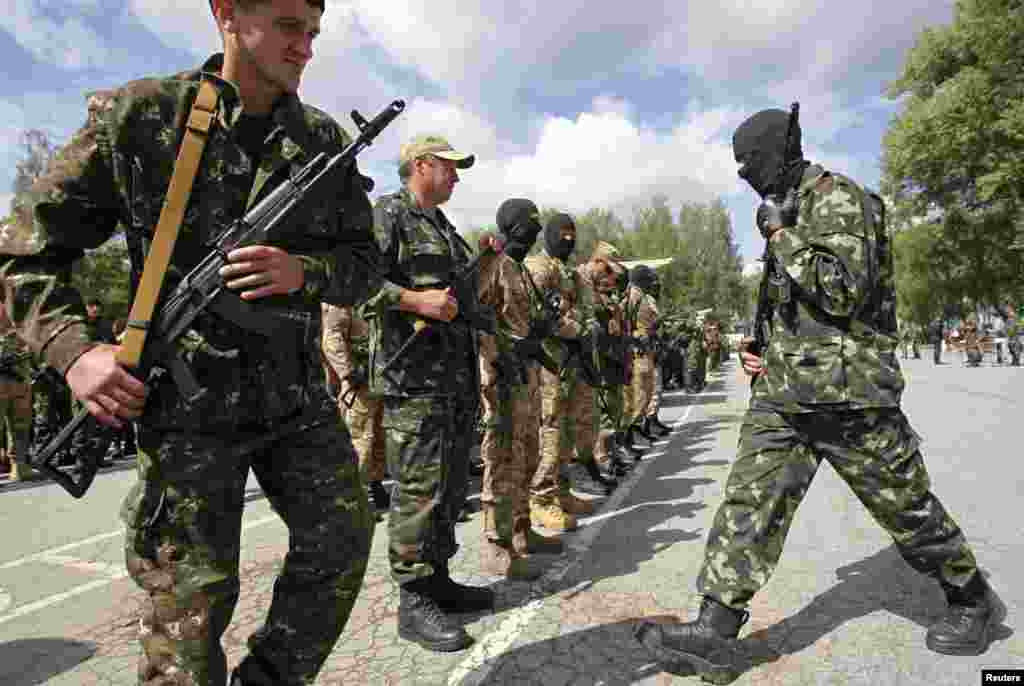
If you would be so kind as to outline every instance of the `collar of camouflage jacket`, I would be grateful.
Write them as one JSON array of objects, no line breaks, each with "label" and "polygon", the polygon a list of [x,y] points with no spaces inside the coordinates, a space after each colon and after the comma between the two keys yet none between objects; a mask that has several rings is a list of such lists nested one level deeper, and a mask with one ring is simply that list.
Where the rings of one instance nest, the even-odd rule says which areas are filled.
[{"label": "collar of camouflage jacket", "polygon": [[[312,139],[306,122],[304,106],[296,94],[286,94],[278,99],[272,112],[272,117],[275,125],[268,135],[267,143],[277,143],[276,139],[281,136],[279,156],[285,161],[289,161],[299,156],[309,146],[303,144]],[[218,114],[218,122],[226,130],[230,130],[236,125],[243,113],[243,105],[236,85],[220,76],[223,67],[224,57],[223,53],[217,53],[210,56],[199,69],[180,73],[177,78],[191,81],[208,80],[216,86],[220,94],[220,104]]]},{"label": "collar of camouflage jacket", "polygon": [[826,172],[826,171],[821,165],[812,163],[808,165],[804,172],[800,185],[798,189],[798,194],[803,195],[819,181]]},{"label": "collar of camouflage jacket", "polygon": [[411,214],[425,218],[439,228],[455,231],[454,227],[443,213],[440,207],[435,207],[431,210],[426,210],[420,206],[415,196],[407,186],[403,186],[400,191],[401,196],[405,204],[408,208]]}]

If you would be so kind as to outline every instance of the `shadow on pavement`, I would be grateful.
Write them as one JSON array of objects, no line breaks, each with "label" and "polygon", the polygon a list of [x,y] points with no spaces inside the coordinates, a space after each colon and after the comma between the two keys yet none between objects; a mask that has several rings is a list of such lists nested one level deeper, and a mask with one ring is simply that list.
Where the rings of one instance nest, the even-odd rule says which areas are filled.
[{"label": "shadow on pavement", "polygon": [[[795,614],[751,632],[739,641],[735,664],[739,673],[773,663],[783,656],[800,652],[822,639],[846,622],[883,610],[918,624],[922,629],[920,636],[920,649],[924,651],[925,629],[941,618],[945,611],[946,603],[938,584],[911,569],[902,559],[896,547],[890,546],[865,559],[836,569],[838,583],[814,599]],[[990,639],[993,644],[1014,635],[1013,629],[1001,622],[991,630]],[[753,610],[750,622],[754,626],[765,624],[764,618],[759,622]],[[680,671],[671,673],[679,675],[693,674],[685,665]],[[1001,609],[1001,618],[1005,618],[1005,609]]]},{"label": "shadow on pavement", "polygon": [[96,651],[96,647],[91,643],[59,638],[40,638],[36,639],[20,639],[0,644],[0,682],[6,686],[35,686],[73,668],[92,657]]},{"label": "shadow on pavement", "polygon": [[633,620],[623,620],[565,633],[554,638],[530,643],[503,651],[489,659],[478,669],[459,680],[454,686],[496,686],[500,684],[559,684],[617,686],[629,686],[659,673],[660,669],[632,638]]}]

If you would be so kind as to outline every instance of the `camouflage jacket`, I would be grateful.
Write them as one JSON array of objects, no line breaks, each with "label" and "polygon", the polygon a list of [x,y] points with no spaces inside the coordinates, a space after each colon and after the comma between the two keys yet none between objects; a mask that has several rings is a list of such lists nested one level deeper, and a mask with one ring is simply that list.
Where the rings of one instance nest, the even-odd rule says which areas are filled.
[{"label": "camouflage jacket", "polygon": [[366,374],[368,369],[369,354],[368,323],[350,306],[341,307],[324,303],[322,307],[322,346],[325,359],[331,366],[343,385]]},{"label": "camouflage jacket", "polygon": [[751,407],[797,412],[831,409],[854,409],[898,406],[904,382],[895,351],[897,344],[893,259],[880,200],[848,178],[813,165],[806,170],[799,189],[800,209],[795,227],[778,230],[771,238],[771,249],[786,278],[783,288],[774,290],[770,340],[764,353],[766,371],[753,386]]},{"label": "camouflage jacket", "polygon": [[28,382],[32,374],[31,359],[31,354],[22,341],[17,337],[8,324],[5,331],[0,331],[0,376]]},{"label": "camouflage jacket", "polygon": [[592,315],[592,306],[582,289],[583,285],[579,275],[574,269],[562,261],[550,255],[543,249],[538,253],[524,259],[524,264],[543,297],[548,297],[553,291],[560,295],[562,316],[555,334],[555,338],[547,339],[544,344],[545,350],[559,366],[563,366],[569,361],[570,349],[558,338],[571,340],[578,339],[587,334],[591,325]]},{"label": "camouflage jacket", "polygon": [[[380,272],[387,280],[378,293],[367,301],[363,312],[370,324],[370,389],[374,394],[400,397],[478,394],[478,355],[476,333],[464,320],[458,317],[450,323],[425,319],[426,326],[417,332],[415,315],[399,310],[401,289],[422,290],[448,287],[455,276],[471,262],[473,252],[439,208],[433,212],[423,211],[407,187],[379,198],[374,209],[374,234],[380,255]],[[398,351],[411,340],[400,356]]]},{"label": "camouflage jacket", "polygon": [[[208,253],[211,238],[320,152],[337,153],[351,140],[329,115],[301,103],[295,95],[282,97],[276,105],[257,169],[234,129],[243,111],[236,87],[217,76],[224,57],[215,54],[200,69],[165,78],[144,79],[88,96],[88,120],[56,157],[31,190],[31,202],[15,207],[14,222],[0,237],[0,258],[14,256],[8,280],[16,288],[16,317],[24,317],[47,281],[54,286],[41,310],[55,316],[43,322],[32,344],[33,352],[61,372],[95,343],[87,336],[82,299],[66,277],[73,262],[111,237],[119,226],[125,228],[135,283],[153,235],[188,116],[202,78],[216,85],[222,96],[165,281],[165,292]],[[159,383],[151,394],[141,422],[150,428],[210,431],[239,426],[272,426],[283,418],[303,413],[326,419],[336,412],[323,386],[320,352],[320,300],[345,305],[377,288],[370,204],[359,184],[349,183],[313,211],[303,229],[270,241],[299,257],[305,268],[305,285],[296,295],[265,298],[259,304],[286,310],[296,326],[273,341],[206,313],[178,343],[205,393],[196,403],[185,403],[172,383]],[[50,277],[43,281],[24,278],[32,274]],[[18,321],[25,332],[32,322]]]}]

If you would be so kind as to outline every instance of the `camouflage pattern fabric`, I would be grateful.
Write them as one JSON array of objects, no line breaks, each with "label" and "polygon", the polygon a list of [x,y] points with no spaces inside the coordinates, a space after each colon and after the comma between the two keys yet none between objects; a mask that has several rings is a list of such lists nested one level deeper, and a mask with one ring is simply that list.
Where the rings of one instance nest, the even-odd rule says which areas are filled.
[{"label": "camouflage pattern fabric", "polygon": [[[298,257],[304,268],[304,287],[294,294],[263,299],[257,306],[280,311],[295,325],[272,340],[208,313],[200,317],[177,344],[206,395],[192,403],[181,397],[173,383],[155,383],[139,423],[139,484],[125,502],[129,572],[151,599],[142,623],[141,683],[197,686],[227,681],[220,641],[238,592],[237,561],[245,481],[251,464],[274,506],[290,528],[291,543],[265,627],[252,638],[249,647],[279,669],[282,684],[310,683],[340,634],[357,593],[369,553],[370,521],[348,433],[337,423],[334,405],[321,379],[320,301],[344,306],[366,297],[378,285],[370,203],[360,185],[349,179],[310,212],[300,231],[287,232],[273,243]],[[243,114],[237,89],[218,75],[224,57],[215,54],[199,69],[167,78],[145,79],[89,96],[87,122],[58,153],[0,236],[0,262],[11,262],[6,284],[14,290],[15,322],[31,340],[32,351],[60,374],[90,346],[82,299],[67,277],[74,262],[124,226],[134,273],[140,272],[165,196],[185,124],[201,80],[212,82],[222,95],[168,271],[165,292],[209,252],[209,240],[319,153],[339,153],[351,139],[329,116],[288,94],[277,101],[259,160],[252,158],[233,130]],[[286,424],[296,429],[279,441],[274,432]],[[260,450],[243,448],[249,438],[266,442]]]},{"label": "camouflage pattern fabric", "polygon": [[481,338],[481,395],[484,406],[485,428],[480,454],[484,464],[481,494],[481,502],[485,510],[483,536],[511,546],[516,521],[529,520],[529,503],[530,485],[539,463],[540,387],[540,366],[532,361],[526,365],[526,383],[509,383],[495,370],[496,346],[493,337],[484,335]]},{"label": "camouflage pattern fabric", "polygon": [[[642,421],[651,411],[651,407],[655,401],[656,381],[656,362],[654,352],[639,352],[634,353],[632,383],[628,392],[630,396],[629,411],[629,424],[635,424]],[[655,332],[659,314],[656,302],[653,297],[632,286],[630,292],[630,299],[635,301],[636,316],[633,329],[633,336],[643,341],[646,346],[650,346]]]},{"label": "camouflage pattern fabric", "polygon": [[[32,375],[33,416],[32,421],[32,453],[38,453],[72,420],[71,409],[72,402],[70,388],[50,370],[40,370]],[[58,454],[58,464],[68,464],[73,462],[70,445],[66,445]]]},{"label": "camouflage pattern fabric", "polygon": [[[433,321],[418,335],[414,327],[418,317],[398,310],[401,288],[419,290],[448,287],[453,277],[472,260],[472,251],[438,207],[428,211],[419,207],[411,192],[404,188],[396,192],[379,198],[374,208],[374,235],[381,256],[379,270],[389,281],[363,306],[363,313],[371,326],[370,388],[373,394],[392,397],[443,396],[462,394],[469,388],[476,396],[478,385],[478,367],[475,331],[462,319],[458,318],[449,323]],[[413,342],[405,351],[401,360],[394,359],[403,345],[415,336]]]},{"label": "camouflage pattern fabric", "polygon": [[698,333],[691,339],[686,356],[686,384],[688,388],[695,392],[702,390],[706,384],[707,362],[707,353],[704,344],[703,337]]},{"label": "camouflage pattern fabric", "polygon": [[455,524],[467,496],[469,456],[475,433],[467,428],[475,425],[478,408],[478,393],[467,392],[460,396],[406,398],[387,396],[383,398],[383,424],[388,443],[387,452],[388,471],[395,480],[388,521],[389,557],[393,580],[400,585],[432,574],[456,553]]},{"label": "camouflage pattern fabric", "polygon": [[[360,470],[364,482],[383,480],[386,472],[386,442],[382,424],[381,400],[370,395],[367,384],[369,357],[368,323],[350,307],[338,307],[325,303],[322,307],[323,317],[322,346],[326,364],[330,365],[341,381],[338,397],[339,417],[346,422],[359,460]],[[345,403],[346,399],[351,403],[351,407]]]},{"label": "camouflage pattern fabric", "polygon": [[819,403],[851,409],[898,406],[904,383],[895,350],[898,343],[895,314],[896,301],[892,254],[884,224],[873,208],[874,198],[852,180],[814,165],[807,168],[799,188],[800,208],[795,227],[778,230],[771,238],[771,250],[788,277],[787,293],[776,294],[771,336],[763,358],[768,372],[753,385],[753,407],[788,412],[811,412]]},{"label": "camouflage pattern fabric", "polygon": [[[545,369],[540,370],[541,419],[539,433],[540,459],[532,479],[530,493],[532,500],[539,504],[556,502],[561,488],[559,482],[563,463],[568,457],[571,444],[567,444],[570,434],[565,424],[567,415],[572,411],[569,405],[570,389],[576,386],[578,376],[582,373],[572,356],[571,348],[561,339],[574,340],[584,336],[592,324],[592,313],[582,291],[583,285],[578,272],[543,250],[537,254],[529,256],[524,263],[537,287],[545,297],[552,292],[557,292],[561,298],[562,316],[555,337],[544,342],[545,351],[560,365],[561,373],[556,375]],[[577,436],[576,445],[582,445]]]},{"label": "camouflage pattern fabric", "polygon": [[497,336],[481,334],[480,351],[480,373],[485,429],[480,453],[484,464],[481,501],[485,509],[484,536],[511,546],[515,521],[529,518],[530,485],[539,463],[540,395],[540,367],[536,362],[517,358],[514,339],[529,336],[532,320],[539,315],[540,307],[523,265],[503,254],[489,263],[481,274],[479,296],[480,302],[494,308],[498,318]]},{"label": "camouflage pattern fabric", "polygon": [[219,639],[229,624],[239,593],[240,541],[246,478],[251,467],[273,508],[288,527],[289,549],[278,577],[265,624],[249,640],[249,652],[268,661],[281,674],[281,685],[311,684],[344,627],[360,589],[370,551],[372,523],[349,438],[337,421],[285,435],[227,432],[218,434],[139,432],[138,482],[125,500],[121,515],[127,526],[126,557],[129,574],[149,596],[142,610],[140,635],[143,651],[139,666],[139,683],[149,686],[203,686],[227,683],[227,665]]},{"label": "camouflage pattern fabric", "polygon": [[822,460],[827,460],[872,515],[893,538],[906,563],[918,571],[958,587],[964,586],[977,569],[976,561],[962,533],[931,491],[929,478],[919,448],[920,440],[899,408],[874,408],[866,410],[786,414],[754,409],[747,411],[742,425],[738,453],[726,484],[724,499],[717,512],[707,540],[704,563],[697,582],[698,591],[737,609],[744,607],[770,577],[780,557],[790,524]]},{"label": "camouflage pattern fabric", "polygon": [[5,375],[0,375],[0,421],[7,425],[3,447],[11,462],[12,476],[27,467],[27,462],[32,424],[32,392],[28,382]]},{"label": "camouflage pattern fabric", "polygon": [[[419,331],[414,327],[418,318],[398,310],[401,288],[422,289],[447,287],[453,276],[471,261],[471,250],[440,209],[426,210],[420,208],[411,192],[405,188],[380,198],[374,208],[374,235],[380,254],[379,270],[390,280],[364,305],[363,312],[370,324],[370,391],[382,400],[382,424],[387,443],[387,470],[395,480],[388,523],[389,555],[393,579],[400,585],[432,574],[455,554],[457,548],[454,527],[467,494],[469,456],[479,409],[479,365],[476,332],[458,317],[450,323],[430,321]],[[398,359],[398,350],[412,339],[405,353]]]}]

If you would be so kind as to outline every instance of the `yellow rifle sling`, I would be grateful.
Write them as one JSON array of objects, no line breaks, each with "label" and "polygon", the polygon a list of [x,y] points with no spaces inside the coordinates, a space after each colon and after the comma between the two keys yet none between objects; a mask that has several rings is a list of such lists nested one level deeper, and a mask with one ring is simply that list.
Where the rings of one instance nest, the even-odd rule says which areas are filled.
[{"label": "yellow rifle sling", "polygon": [[219,93],[213,84],[201,80],[199,91],[191,110],[186,129],[158,221],[153,240],[145,260],[144,267],[117,357],[119,363],[131,369],[139,366],[149,327],[179,232],[209,131],[215,116]]}]

